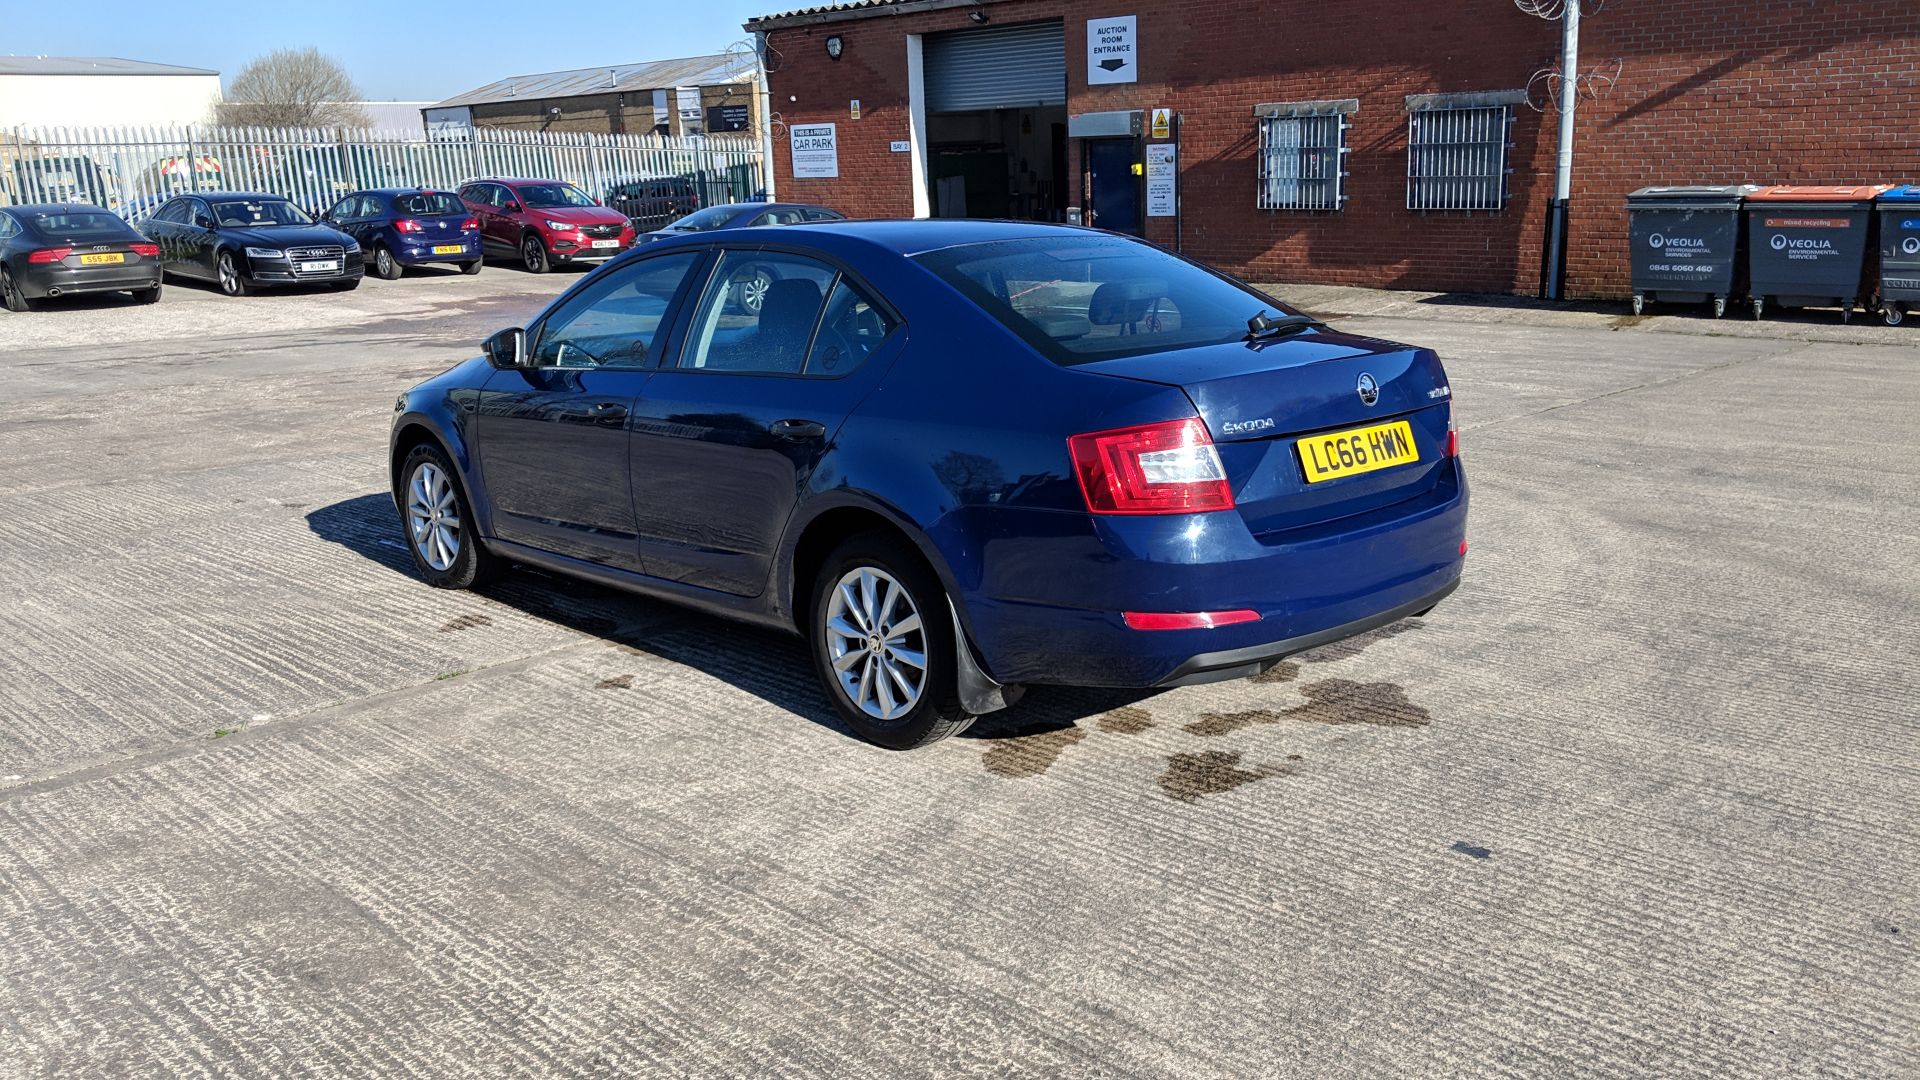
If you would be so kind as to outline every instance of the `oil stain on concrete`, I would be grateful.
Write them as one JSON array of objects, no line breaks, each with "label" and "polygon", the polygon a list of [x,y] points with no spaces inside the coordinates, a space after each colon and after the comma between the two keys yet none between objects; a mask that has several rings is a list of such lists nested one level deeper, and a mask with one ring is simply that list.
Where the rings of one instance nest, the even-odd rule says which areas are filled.
[{"label": "oil stain on concrete", "polygon": [[1452,845],[1451,850],[1468,856],[1477,860],[1485,860],[1491,858],[1492,852],[1489,848],[1470,844],[1465,841],[1457,841]]},{"label": "oil stain on concrete", "polygon": [[1341,679],[1310,684],[1302,688],[1307,703],[1284,710],[1260,709],[1227,713],[1203,712],[1199,719],[1184,726],[1188,733],[1205,737],[1216,737],[1261,724],[1296,722],[1335,725],[1367,725],[1411,728],[1428,726],[1432,718],[1428,710],[1409,701],[1401,687],[1393,683],[1364,683]]},{"label": "oil stain on concrete", "polygon": [[1040,775],[1053,765],[1065,750],[1085,738],[1087,731],[1075,726],[1068,726],[1019,735],[997,741],[983,753],[983,765],[990,771],[1005,778],[1026,778]]},{"label": "oil stain on concrete", "polygon": [[448,633],[489,626],[493,621],[490,616],[482,614],[467,614],[455,617],[444,624],[440,629],[440,633]]},{"label": "oil stain on concrete", "polygon": [[612,689],[631,689],[634,675],[626,674],[600,680],[595,685],[595,689],[605,690]]},{"label": "oil stain on concrete", "polygon": [[1283,765],[1267,764],[1246,768],[1240,768],[1242,754],[1237,751],[1206,751],[1170,755],[1168,765],[1159,779],[1159,785],[1169,796],[1184,802],[1196,802],[1203,797],[1228,791],[1262,779],[1291,774],[1291,768]]}]

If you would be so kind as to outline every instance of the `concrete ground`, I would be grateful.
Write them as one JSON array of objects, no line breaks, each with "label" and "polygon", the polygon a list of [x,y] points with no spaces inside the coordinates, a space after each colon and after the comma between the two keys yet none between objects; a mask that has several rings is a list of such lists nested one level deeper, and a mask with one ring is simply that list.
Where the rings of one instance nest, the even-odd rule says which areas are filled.
[{"label": "concrete ground", "polygon": [[1920,517],[1920,330],[1659,318],[1309,288],[1294,293],[1358,331],[1438,346],[1449,363],[1476,497],[1467,585],[1432,615],[1297,658],[1261,679],[1143,696],[1045,689],[959,738],[904,756],[872,749],[839,731],[793,640],[523,570],[483,595],[431,591],[414,578],[384,486],[385,427],[396,391],[470,354],[484,333],[527,317],[567,282],[497,267],[327,293],[230,300],[179,286],[155,309],[103,301],[0,321],[0,1076],[1219,1076],[1888,1077],[1920,1073]]}]

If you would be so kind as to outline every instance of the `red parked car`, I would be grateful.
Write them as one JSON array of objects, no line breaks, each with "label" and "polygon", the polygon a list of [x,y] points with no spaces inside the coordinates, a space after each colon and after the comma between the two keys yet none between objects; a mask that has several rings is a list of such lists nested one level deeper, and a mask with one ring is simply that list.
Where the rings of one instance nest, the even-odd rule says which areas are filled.
[{"label": "red parked car", "polygon": [[485,254],[518,257],[532,273],[544,273],[557,265],[610,258],[632,247],[636,234],[624,215],[600,205],[579,188],[561,181],[535,179],[493,178],[463,183],[458,194],[479,221]]}]

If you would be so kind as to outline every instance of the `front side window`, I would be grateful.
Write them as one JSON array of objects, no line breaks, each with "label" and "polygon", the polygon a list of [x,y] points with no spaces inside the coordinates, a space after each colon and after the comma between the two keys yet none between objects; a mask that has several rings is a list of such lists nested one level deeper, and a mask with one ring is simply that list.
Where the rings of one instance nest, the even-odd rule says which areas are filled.
[{"label": "front side window", "polygon": [[689,271],[699,259],[699,253],[685,252],[640,261],[604,277],[574,296],[544,321],[533,354],[537,366],[572,368],[652,368],[652,353],[669,308]]},{"label": "front side window", "polygon": [[531,209],[548,209],[574,207],[592,207],[598,205],[584,192],[570,184],[556,183],[523,184],[517,189],[524,206]]},{"label": "front side window", "polygon": [[1153,246],[1117,236],[1074,236],[965,245],[921,254],[919,261],[1054,362],[1066,365],[1243,340],[1251,317],[1263,313],[1293,314],[1273,299]]},{"label": "front side window", "polygon": [[4,212],[0,212],[0,239],[8,238],[14,235],[18,230],[12,218]]},{"label": "front side window", "polygon": [[833,268],[804,256],[760,251],[725,250],[706,288],[681,365],[685,368],[725,372],[797,375],[804,373],[822,311],[840,276]]}]

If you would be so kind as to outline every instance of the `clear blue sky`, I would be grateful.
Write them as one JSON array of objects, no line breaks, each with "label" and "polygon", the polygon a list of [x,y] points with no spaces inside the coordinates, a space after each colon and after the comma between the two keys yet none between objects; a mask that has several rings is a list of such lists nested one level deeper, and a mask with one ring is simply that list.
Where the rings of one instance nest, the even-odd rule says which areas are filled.
[{"label": "clear blue sky", "polygon": [[521,0],[457,0],[313,4],[280,0],[187,0],[134,3],[109,0],[74,5],[41,0],[0,0],[0,55],[101,55],[214,69],[228,80],[250,58],[275,48],[314,46],[342,61],[369,100],[439,100],[505,76],[714,53],[747,36],[740,26],[747,18],[807,6],[822,0],[626,0],[622,3]]}]

